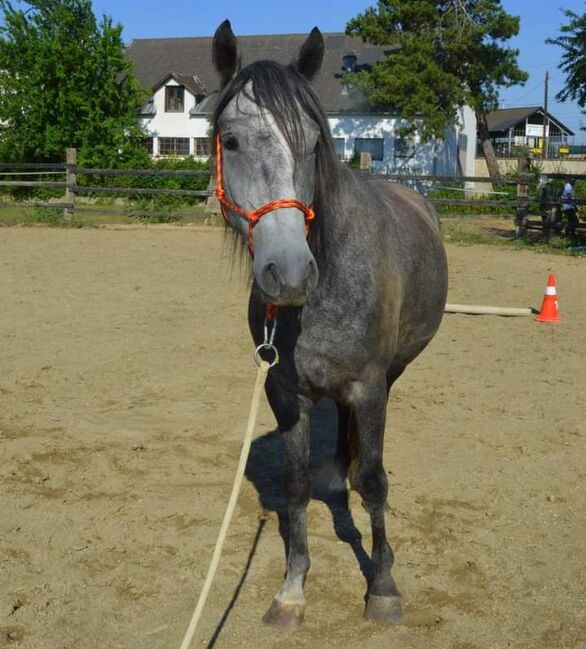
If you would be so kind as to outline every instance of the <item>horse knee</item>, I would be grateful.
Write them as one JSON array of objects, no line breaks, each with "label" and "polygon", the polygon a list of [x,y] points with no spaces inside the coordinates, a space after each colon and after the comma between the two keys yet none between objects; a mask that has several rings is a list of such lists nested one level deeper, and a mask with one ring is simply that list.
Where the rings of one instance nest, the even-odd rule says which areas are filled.
[{"label": "horse knee", "polygon": [[386,502],[388,491],[388,483],[386,475],[382,467],[378,467],[369,469],[359,468],[357,476],[357,486],[360,494],[368,505],[376,505]]}]

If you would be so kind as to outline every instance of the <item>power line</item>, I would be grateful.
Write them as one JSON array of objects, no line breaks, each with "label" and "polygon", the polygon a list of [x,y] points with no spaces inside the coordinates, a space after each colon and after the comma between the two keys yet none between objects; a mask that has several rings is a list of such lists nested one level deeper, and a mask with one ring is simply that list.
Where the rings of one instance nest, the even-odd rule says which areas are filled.
[{"label": "power line", "polygon": [[536,90],[541,89],[542,83],[541,81],[525,93],[519,97],[511,101],[513,102],[510,103],[516,103],[520,101]]},{"label": "power line", "polygon": [[557,66],[559,62],[551,62],[547,63],[529,64],[521,64],[519,65],[523,68],[538,67],[543,67],[550,66],[557,67]]}]

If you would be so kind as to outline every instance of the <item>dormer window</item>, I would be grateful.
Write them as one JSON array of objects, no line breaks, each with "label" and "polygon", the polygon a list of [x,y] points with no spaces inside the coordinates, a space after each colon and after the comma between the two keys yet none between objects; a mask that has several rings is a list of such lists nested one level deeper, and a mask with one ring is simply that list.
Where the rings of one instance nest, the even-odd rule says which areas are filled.
[{"label": "dormer window", "polygon": [[165,91],[165,112],[173,112],[180,113],[184,112],[184,94],[185,90],[184,86],[166,86]]},{"label": "dormer window", "polygon": [[342,67],[345,72],[354,72],[356,67],[357,57],[354,52],[348,51],[342,56],[343,65]]}]

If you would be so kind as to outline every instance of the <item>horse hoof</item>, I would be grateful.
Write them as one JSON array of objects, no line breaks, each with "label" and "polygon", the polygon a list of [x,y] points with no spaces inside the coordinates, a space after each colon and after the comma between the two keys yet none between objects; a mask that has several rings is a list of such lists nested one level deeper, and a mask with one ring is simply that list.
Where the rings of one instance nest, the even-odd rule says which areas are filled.
[{"label": "horse hoof", "polygon": [[375,622],[383,624],[400,624],[404,621],[400,596],[379,596],[370,594],[368,598],[365,611],[365,617]]},{"label": "horse hoof", "polygon": [[294,631],[300,628],[304,619],[305,606],[300,604],[287,604],[274,599],[269,609],[262,619],[263,623],[285,631]]}]

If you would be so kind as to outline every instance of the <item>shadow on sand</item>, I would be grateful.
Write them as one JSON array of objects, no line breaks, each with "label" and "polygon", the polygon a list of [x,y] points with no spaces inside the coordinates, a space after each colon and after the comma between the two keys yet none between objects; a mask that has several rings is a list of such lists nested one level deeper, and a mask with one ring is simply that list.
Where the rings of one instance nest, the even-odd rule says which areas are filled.
[{"label": "shadow on sand", "polygon": [[[362,537],[353,520],[349,507],[349,494],[335,470],[333,460],[336,446],[337,414],[335,403],[324,398],[313,408],[310,418],[311,431],[310,442],[310,466],[312,478],[312,499],[325,503],[331,513],[335,532],[340,540],[349,544],[353,551],[361,571],[368,585],[372,575],[372,563],[362,544]],[[288,550],[288,518],[283,476],[284,457],[282,439],[276,429],[255,440],[252,444],[245,475],[254,485],[258,493],[261,506],[265,512],[274,511],[278,517],[280,534],[284,544],[286,558]],[[206,649],[213,649],[235,604],[249,572],[266,520],[261,519],[241,577],[232,597]]]}]

